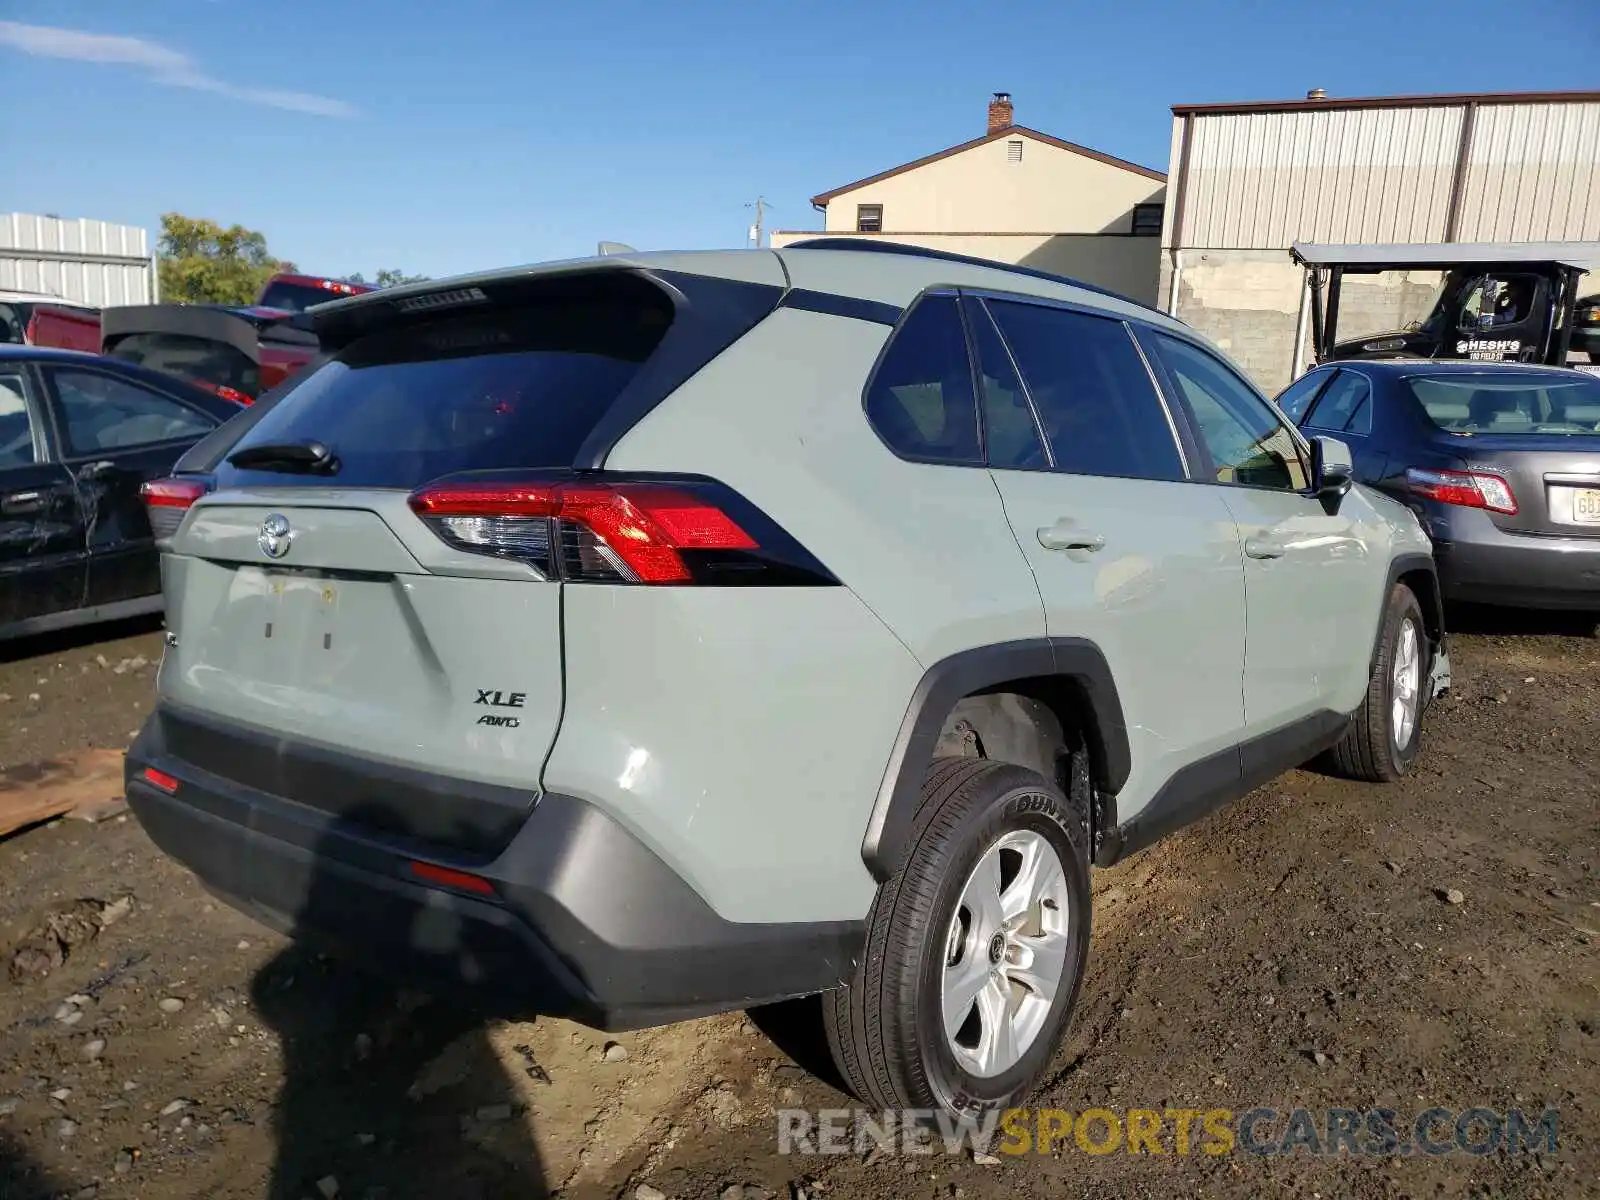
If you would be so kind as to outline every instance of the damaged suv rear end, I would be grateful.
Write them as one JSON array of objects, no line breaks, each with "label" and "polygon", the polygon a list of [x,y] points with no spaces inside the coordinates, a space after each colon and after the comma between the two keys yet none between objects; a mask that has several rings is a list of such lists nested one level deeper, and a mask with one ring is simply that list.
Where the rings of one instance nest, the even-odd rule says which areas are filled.
[{"label": "damaged suv rear end", "polygon": [[[697,678],[678,670],[706,629],[722,622],[729,641],[698,661],[706,682],[768,668],[748,654],[804,621],[822,642],[848,641],[866,669],[910,671],[909,655],[803,546],[726,482],[702,476],[603,469],[616,441],[777,307],[785,282],[776,257],[702,255],[641,265],[614,260],[481,277],[468,286],[399,289],[337,305],[317,318],[326,362],[291,389],[263,401],[188,455],[163,493],[170,533],[164,564],[169,630],[158,707],[129,753],[128,797],[151,836],[225,898],[267,924],[381,960],[390,971],[467,983],[512,1006],[616,1028],[837,986],[853,960],[859,920],[731,921],[715,905],[736,908],[700,861],[727,853],[753,830],[682,824],[683,789],[710,787],[728,730],[696,707]],[[637,703],[677,694],[673,755],[659,760],[665,730],[628,721]],[[726,597],[766,590],[762,602],[728,605]],[[809,686],[804,669],[775,684]],[[559,735],[567,766],[551,772]]]}]

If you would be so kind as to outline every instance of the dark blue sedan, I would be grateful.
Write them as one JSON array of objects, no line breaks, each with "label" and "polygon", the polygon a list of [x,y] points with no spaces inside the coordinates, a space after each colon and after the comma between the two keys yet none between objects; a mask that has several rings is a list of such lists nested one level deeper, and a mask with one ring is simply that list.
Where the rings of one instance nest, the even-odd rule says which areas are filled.
[{"label": "dark blue sedan", "polygon": [[1600,610],[1600,376],[1564,368],[1463,361],[1367,360],[1329,363],[1312,369],[1278,396],[1278,405],[1309,434],[1330,434],[1348,443],[1358,478],[1412,507],[1434,541],[1442,589],[1450,599],[1530,608]]},{"label": "dark blue sedan", "polygon": [[117,359],[73,351],[18,345],[0,345],[0,639],[78,624],[160,611],[160,563],[140,489],[144,481],[166,475],[183,451],[244,408],[184,380]]}]

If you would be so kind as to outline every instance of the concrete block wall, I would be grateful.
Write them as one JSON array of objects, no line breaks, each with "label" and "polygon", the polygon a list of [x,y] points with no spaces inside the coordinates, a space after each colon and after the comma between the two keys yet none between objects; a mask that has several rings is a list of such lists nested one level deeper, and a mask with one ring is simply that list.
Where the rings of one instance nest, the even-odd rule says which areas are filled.
[{"label": "concrete block wall", "polygon": [[[1184,250],[1177,315],[1217,344],[1269,395],[1291,382],[1304,271],[1290,260],[1287,250],[1193,250]],[[1392,272],[1377,276],[1347,277],[1343,283],[1337,334],[1340,339],[1400,328],[1409,321],[1423,318],[1439,278],[1438,272]],[[1158,305],[1165,310],[1170,303],[1173,265],[1170,254],[1162,255]],[[1302,361],[1310,365],[1309,324]]]}]

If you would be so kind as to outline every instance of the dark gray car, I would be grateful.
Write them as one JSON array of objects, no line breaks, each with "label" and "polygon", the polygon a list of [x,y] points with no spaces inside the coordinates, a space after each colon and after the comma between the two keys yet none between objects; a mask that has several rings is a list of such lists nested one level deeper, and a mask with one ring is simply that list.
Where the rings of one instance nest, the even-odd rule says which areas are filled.
[{"label": "dark gray car", "polygon": [[1434,541],[1442,587],[1448,599],[1523,607],[1600,611],[1600,377],[1577,370],[1510,364],[1413,360],[1326,363],[1304,375],[1278,397],[1279,406],[1310,434],[1333,434],[1351,446],[1358,478],[1410,504]]}]

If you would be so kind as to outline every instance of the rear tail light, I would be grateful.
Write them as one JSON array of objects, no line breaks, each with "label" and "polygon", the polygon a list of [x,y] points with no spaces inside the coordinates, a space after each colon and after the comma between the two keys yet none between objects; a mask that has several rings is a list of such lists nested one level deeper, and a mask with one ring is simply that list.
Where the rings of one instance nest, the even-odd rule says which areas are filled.
[{"label": "rear tail light", "polygon": [[773,522],[725,486],[706,479],[619,479],[599,477],[528,481],[438,481],[415,491],[408,504],[444,542],[463,551],[509,557],[529,562],[550,577],[573,582],[653,585],[828,584],[837,582],[826,569]]},{"label": "rear tail light", "polygon": [[1466,472],[1410,468],[1406,474],[1407,483],[1413,493],[1447,504],[1477,508],[1514,516],[1518,511],[1517,502],[1509,482],[1501,476],[1484,472]]},{"label": "rear tail light", "polygon": [[254,398],[246,393],[225,385],[219,385],[203,379],[193,379],[192,382],[220,397],[242,406],[247,407],[254,403]]},{"label": "rear tail light", "polygon": [[140,488],[140,496],[146,510],[155,539],[159,542],[170,538],[176,533],[188,509],[211,489],[208,481],[184,478],[168,477],[144,482]]}]

